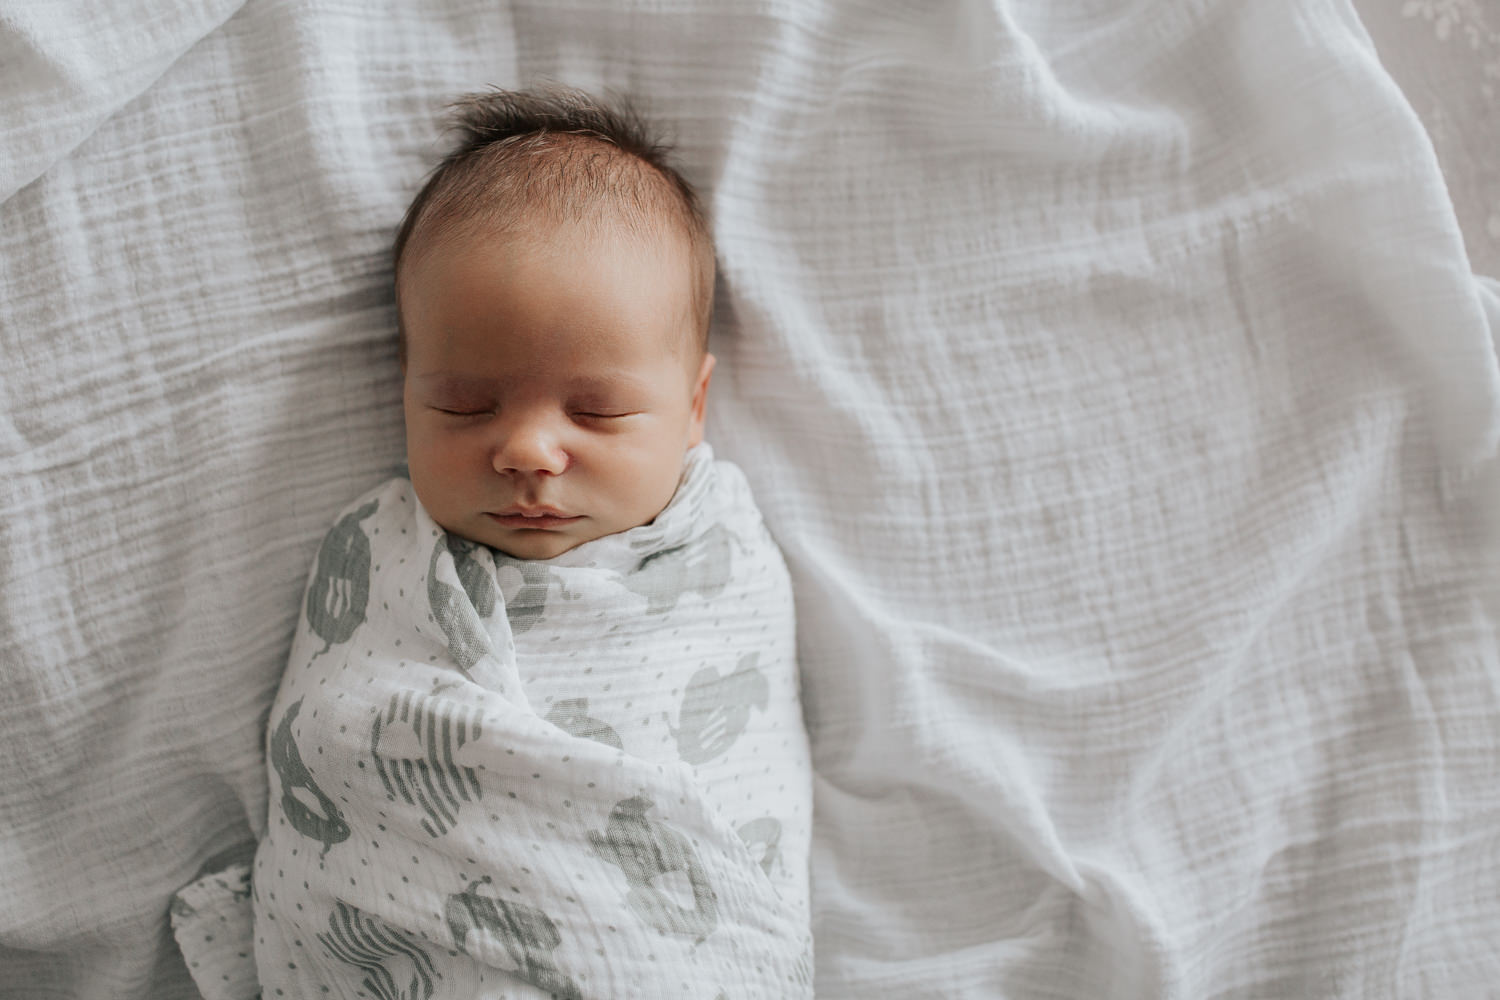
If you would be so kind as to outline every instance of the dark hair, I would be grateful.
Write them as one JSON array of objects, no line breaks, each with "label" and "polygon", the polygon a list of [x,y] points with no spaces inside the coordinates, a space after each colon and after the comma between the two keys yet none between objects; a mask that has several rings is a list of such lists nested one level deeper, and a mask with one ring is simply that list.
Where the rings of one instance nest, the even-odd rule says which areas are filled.
[{"label": "dark hair", "polygon": [[[467,94],[451,105],[450,126],[459,135],[458,145],[437,165],[408,208],[394,243],[394,266],[398,302],[402,262],[458,235],[507,234],[538,215],[570,221],[607,218],[647,234],[672,225],[689,241],[695,272],[695,306],[700,329],[700,346],[705,348],[713,298],[714,256],[710,227],[694,190],[668,160],[668,147],[655,137],[629,102],[616,99],[609,105],[577,89],[552,85],[528,90]],[[401,322],[401,360],[405,362],[405,330]]]}]

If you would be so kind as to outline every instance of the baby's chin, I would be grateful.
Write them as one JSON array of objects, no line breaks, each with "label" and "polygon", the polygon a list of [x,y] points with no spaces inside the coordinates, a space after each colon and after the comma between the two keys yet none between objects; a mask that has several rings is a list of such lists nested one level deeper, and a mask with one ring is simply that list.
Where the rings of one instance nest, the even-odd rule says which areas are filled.
[{"label": "baby's chin", "polygon": [[[480,521],[472,525],[456,526],[443,525],[451,533],[485,545],[510,557],[523,560],[547,560],[563,554],[589,541],[609,533],[603,530],[590,518],[580,518],[576,523],[558,528],[517,529],[504,527],[490,522],[485,515],[479,515]],[[461,527],[472,530],[454,530]]]},{"label": "baby's chin", "polygon": [[517,559],[532,561],[550,559],[563,554],[599,536],[573,537],[558,531],[528,530],[506,532],[504,537],[494,540],[484,540],[485,544],[501,553]]}]

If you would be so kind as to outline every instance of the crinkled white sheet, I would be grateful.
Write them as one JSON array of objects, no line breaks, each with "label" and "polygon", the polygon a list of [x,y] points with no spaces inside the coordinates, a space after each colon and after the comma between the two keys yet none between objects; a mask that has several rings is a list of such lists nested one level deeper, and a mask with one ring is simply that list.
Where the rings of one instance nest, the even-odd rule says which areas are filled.
[{"label": "crinkled white sheet", "polygon": [[1500,274],[1500,4],[1492,0],[1356,0],[1355,7],[1374,42],[1381,60],[1418,115],[1432,141],[1474,271],[1486,274]]},{"label": "crinkled white sheet", "polygon": [[465,1],[0,3],[0,664],[0,997],[188,997],[166,921],[170,893],[250,837],[266,813],[261,731],[317,542],[334,511],[387,475],[403,456],[387,246],[404,205],[442,149],[433,115],[455,92],[546,77],[633,94],[679,138],[680,159],[713,208],[723,269],[709,438],[745,471],[793,572],[817,790],[813,872],[818,994],[829,997],[1472,997],[1500,980],[1500,568],[1500,385],[1494,349],[1500,297],[1472,277],[1432,148],[1345,0],[1184,0],[1178,3],[949,0],[917,7],[850,0]]}]

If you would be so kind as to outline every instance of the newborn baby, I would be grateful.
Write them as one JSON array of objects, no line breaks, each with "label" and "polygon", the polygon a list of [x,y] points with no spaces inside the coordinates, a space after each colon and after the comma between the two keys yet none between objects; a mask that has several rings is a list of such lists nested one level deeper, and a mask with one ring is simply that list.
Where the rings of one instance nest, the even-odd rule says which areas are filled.
[{"label": "newborn baby", "polygon": [[444,160],[409,209],[395,249],[409,471],[347,507],[322,545],[269,727],[270,818],[253,867],[255,958],[264,996],[410,997],[810,997],[807,867],[812,779],[798,701],[788,576],[737,467],[714,459],[702,433],[714,357],[706,351],[714,275],[711,236],[694,195],[633,118],[569,90],[472,96],[458,106],[461,146]]}]

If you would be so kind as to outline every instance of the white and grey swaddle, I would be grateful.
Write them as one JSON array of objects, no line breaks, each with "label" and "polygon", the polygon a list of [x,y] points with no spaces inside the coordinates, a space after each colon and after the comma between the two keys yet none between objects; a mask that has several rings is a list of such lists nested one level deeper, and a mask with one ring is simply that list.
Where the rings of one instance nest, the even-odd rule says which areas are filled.
[{"label": "white and grey swaddle", "polygon": [[469,997],[810,997],[811,942],[807,892],[811,772],[797,691],[791,596],[786,571],[739,470],[701,445],[690,452],[678,494],[651,524],[595,540],[545,562],[519,561],[447,534],[421,508],[408,480],[396,479],[347,508],[321,546],[284,680],[269,718],[270,818],[253,867],[255,955],[264,996]]}]

